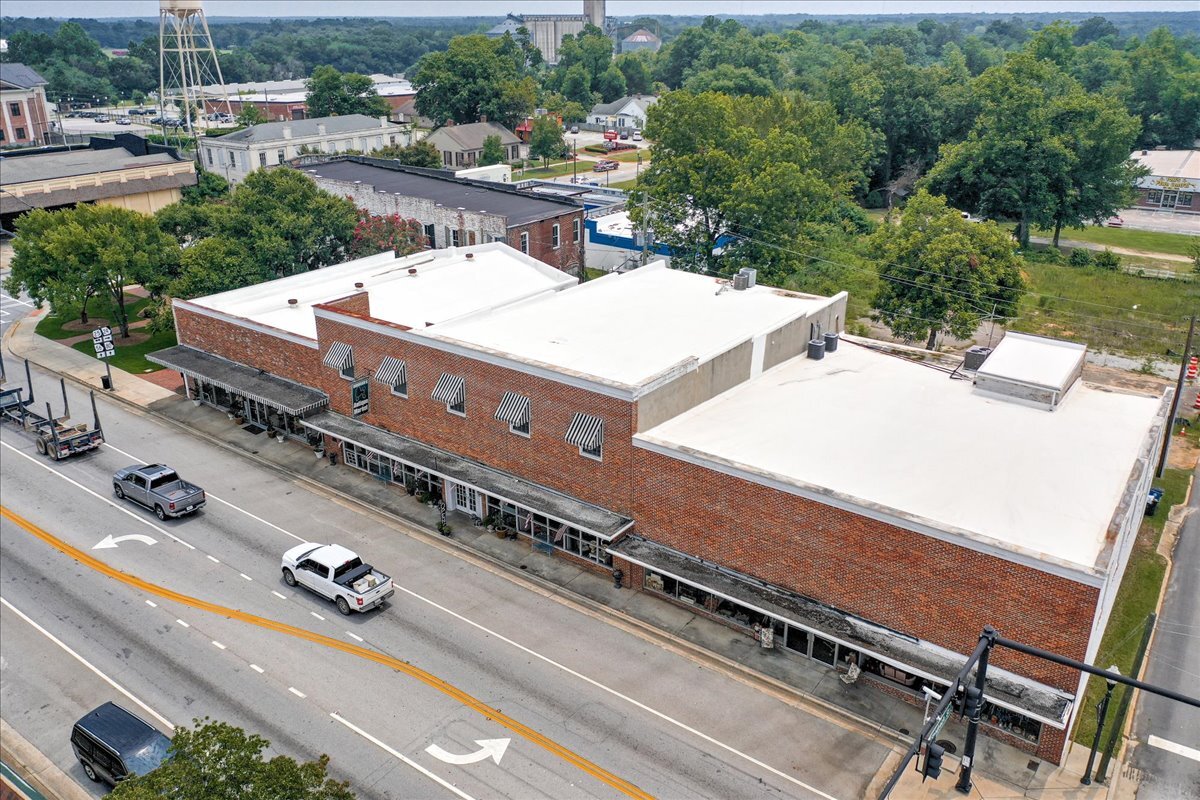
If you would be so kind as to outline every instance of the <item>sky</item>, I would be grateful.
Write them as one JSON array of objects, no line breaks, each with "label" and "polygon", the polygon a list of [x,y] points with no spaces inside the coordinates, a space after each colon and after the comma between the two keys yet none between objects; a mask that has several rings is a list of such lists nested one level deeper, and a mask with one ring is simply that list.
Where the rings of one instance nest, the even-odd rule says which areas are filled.
[{"label": "sky", "polygon": [[[786,13],[837,14],[923,14],[977,12],[1006,14],[1068,11],[1100,14],[1125,11],[1197,11],[1197,0],[607,0],[607,14],[627,18],[640,15],[752,15]],[[478,16],[502,18],[506,13],[581,13],[582,0],[442,0],[436,3],[429,0],[205,0],[205,11],[210,17],[223,16],[279,17],[292,16],[374,16]],[[4,16],[59,17],[157,17],[158,0],[3,0],[0,11]]]}]

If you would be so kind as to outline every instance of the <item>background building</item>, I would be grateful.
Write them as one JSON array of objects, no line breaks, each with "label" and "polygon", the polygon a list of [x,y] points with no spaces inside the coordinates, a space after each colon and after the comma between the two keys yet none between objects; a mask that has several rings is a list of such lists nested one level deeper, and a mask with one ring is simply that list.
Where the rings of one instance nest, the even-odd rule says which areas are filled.
[{"label": "background building", "polygon": [[47,81],[31,68],[19,63],[0,63],[0,147],[50,144],[50,115],[44,89]]},{"label": "background building", "polygon": [[259,124],[221,136],[205,136],[198,139],[199,158],[202,167],[220,175],[235,185],[256,169],[282,165],[306,153],[342,153],[350,151],[369,153],[388,146],[408,146],[413,139],[407,127],[390,124],[386,117],[373,118],[361,114]]},{"label": "background building", "polygon": [[447,168],[470,167],[475,166],[481,158],[485,139],[490,136],[497,136],[504,151],[505,160],[513,161],[521,157],[521,140],[511,131],[497,123],[486,121],[466,124],[448,124],[430,133],[426,138],[438,150],[442,157],[442,162]]},{"label": "background building", "polygon": [[[232,112],[235,116],[248,106],[255,106],[271,121],[283,121],[303,119],[308,117],[306,79],[293,79],[203,87],[205,92],[217,95],[221,91],[227,92]],[[408,81],[401,77],[375,73],[369,76],[372,80],[377,94],[387,102],[395,119],[400,108],[415,99],[416,91]],[[206,101],[206,112],[219,113],[226,111],[224,101]]]},{"label": "background building", "polygon": [[1150,174],[1138,180],[1137,187],[1138,193],[1137,208],[1171,211],[1185,213],[1200,213],[1200,150],[1163,150],[1137,150],[1129,157],[1150,170]]},{"label": "background building", "polygon": [[658,97],[653,95],[634,95],[623,97],[610,103],[599,103],[591,109],[587,119],[589,123],[614,128],[644,128],[649,108],[658,101]]},{"label": "background building", "polygon": [[656,53],[661,47],[662,43],[660,38],[651,32],[643,28],[621,39],[618,49],[619,53],[628,53],[640,50],[649,50]]},{"label": "background building", "polygon": [[523,27],[528,31],[532,44],[538,48],[547,64],[554,65],[558,63],[558,50],[564,35],[578,35],[589,24],[607,32],[605,0],[583,0],[583,13],[578,15],[538,14],[507,15],[505,19],[487,32],[488,37],[499,38],[507,33],[515,37],[519,28]]}]

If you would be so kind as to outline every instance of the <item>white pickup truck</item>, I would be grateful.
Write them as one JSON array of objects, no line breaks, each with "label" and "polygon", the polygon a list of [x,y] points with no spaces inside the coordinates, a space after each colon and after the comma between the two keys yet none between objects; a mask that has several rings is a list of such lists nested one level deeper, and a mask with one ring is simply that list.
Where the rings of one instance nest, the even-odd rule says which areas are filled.
[{"label": "white pickup truck", "polygon": [[379,606],[395,593],[391,578],[365,563],[351,550],[336,544],[303,543],[288,550],[282,557],[282,575],[286,584],[294,587],[299,585],[333,601],[342,615],[348,615],[353,611],[363,612]]}]

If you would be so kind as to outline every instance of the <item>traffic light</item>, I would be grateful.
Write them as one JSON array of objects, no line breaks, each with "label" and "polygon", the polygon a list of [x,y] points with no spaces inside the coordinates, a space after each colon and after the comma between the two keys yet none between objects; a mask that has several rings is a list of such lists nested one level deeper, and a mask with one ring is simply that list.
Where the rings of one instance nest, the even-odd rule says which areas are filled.
[{"label": "traffic light", "polygon": [[926,745],[926,755],[922,770],[922,775],[923,781],[927,778],[937,779],[941,773],[945,749],[937,743],[931,742]]},{"label": "traffic light", "polygon": [[962,713],[962,717],[972,720],[976,719],[982,703],[982,693],[980,689],[974,686],[970,686],[966,688]]}]

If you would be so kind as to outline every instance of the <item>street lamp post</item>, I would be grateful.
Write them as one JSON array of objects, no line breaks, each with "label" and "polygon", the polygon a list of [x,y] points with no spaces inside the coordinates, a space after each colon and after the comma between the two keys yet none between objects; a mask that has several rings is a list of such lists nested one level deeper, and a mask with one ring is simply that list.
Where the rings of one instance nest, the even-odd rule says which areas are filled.
[{"label": "street lamp post", "polygon": [[[1091,785],[1092,781],[1091,774],[1097,750],[1100,742],[1108,707],[1116,682],[1110,679],[1106,679],[1107,686],[1105,694],[1097,708],[1097,724],[1094,738],[1085,771],[1080,781],[1082,785]],[[1113,665],[1108,669],[1110,673],[1120,674],[1117,666]]]},{"label": "street lamp post", "polygon": [[578,185],[578,173],[577,150],[577,139],[573,138],[572,143],[573,178],[573,185]]}]

